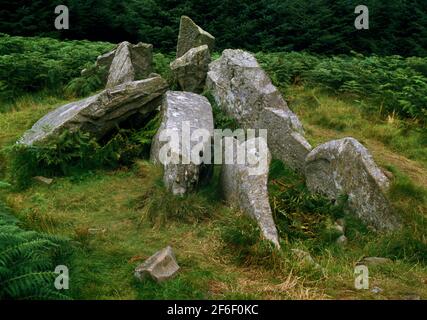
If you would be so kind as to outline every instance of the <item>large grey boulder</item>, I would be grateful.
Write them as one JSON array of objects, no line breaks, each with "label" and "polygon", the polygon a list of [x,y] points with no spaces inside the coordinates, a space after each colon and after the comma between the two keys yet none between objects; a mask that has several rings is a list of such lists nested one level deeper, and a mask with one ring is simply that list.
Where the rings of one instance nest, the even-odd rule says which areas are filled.
[{"label": "large grey boulder", "polygon": [[181,18],[179,32],[177,47],[177,53],[176,57],[178,58],[182,56],[189,50],[193,48],[198,47],[202,45],[207,45],[212,53],[212,51],[215,43],[215,39],[212,35],[205,31],[197,25],[187,16],[182,16]]},{"label": "large grey boulder", "polygon": [[176,261],[176,259],[170,246],[166,247],[166,248],[159,251],[149,258],[142,264],[136,268],[134,274],[137,279],[142,280],[149,277],[158,282],[162,282],[172,278],[176,275],[180,268]]},{"label": "large grey boulder", "polygon": [[304,167],[305,159],[312,148],[308,141],[304,137],[304,132],[301,123],[294,113],[286,109],[265,108],[262,112],[260,117],[259,128],[267,130],[268,138],[268,145],[273,156],[289,166],[289,167],[302,173],[304,172]]},{"label": "large grey boulder", "polygon": [[117,49],[114,58],[110,67],[107,82],[106,88],[111,88],[121,84],[134,81],[136,73],[134,67],[132,63],[130,47],[132,45],[128,42],[122,42]]},{"label": "large grey boulder", "polygon": [[[267,187],[269,170],[269,165],[271,160],[271,156],[264,139],[258,137],[240,143],[234,138],[224,138],[223,142],[225,151],[227,144],[226,139],[232,139],[231,146],[227,147],[233,149],[232,161],[225,159],[226,150],[224,153],[224,157],[221,174],[221,182],[223,193],[227,202],[239,209],[257,222],[264,238],[272,242],[276,247],[280,248],[279,238],[270,206]],[[247,155],[239,160],[238,151],[239,146],[241,149],[240,154],[243,155],[245,149]],[[254,157],[259,160],[258,164],[249,162],[250,157]]]},{"label": "large grey boulder", "polygon": [[235,119],[243,129],[268,129],[268,145],[274,157],[279,159],[292,168],[302,172],[305,158],[311,148],[310,144],[305,140],[302,125],[295,114],[291,111],[277,88],[272,84],[271,80],[258,63],[253,55],[242,50],[234,50],[226,49],[220,58],[210,64],[206,82],[206,86],[224,112]]},{"label": "large grey boulder", "polygon": [[389,180],[375,163],[371,155],[367,149],[354,138],[343,138],[345,139],[331,141],[321,145],[311,151],[306,158],[306,166],[305,171],[307,184],[311,192],[315,192],[323,194],[329,198],[335,200],[341,195],[347,195],[350,209],[360,218],[366,223],[379,230],[395,230],[399,225],[398,219],[393,213],[392,207],[387,198],[386,193],[389,187]]},{"label": "large grey boulder", "polygon": [[190,49],[189,51],[182,56],[171,63],[170,66],[176,80],[179,86],[183,91],[199,93],[203,92],[209,63],[211,62],[211,58],[208,46],[206,44],[198,47]]},{"label": "large grey boulder", "polygon": [[137,114],[145,115],[151,112],[161,104],[161,96],[167,91],[168,84],[161,76],[123,84],[113,88],[104,90],[100,93],[85,99],[62,106],[51,112],[38,121],[17,143],[27,145],[31,145],[45,142],[56,137],[65,131],[74,132],[80,131],[87,132],[97,138],[101,138],[122,122]]},{"label": "large grey boulder", "polygon": [[[196,188],[203,177],[205,165],[211,165],[211,138],[213,135],[214,126],[212,108],[208,100],[203,96],[193,93],[168,91],[165,95],[162,106],[162,110],[163,116],[161,125],[153,141],[151,152],[151,161],[157,164],[163,164],[164,170],[164,181],[167,188],[175,195],[182,195],[192,191]],[[204,132],[205,136],[202,140],[197,140],[192,139],[192,135],[197,135]],[[201,147],[197,155],[191,155],[191,151],[196,149],[197,147]],[[171,140],[173,135],[175,137],[176,145]],[[169,158],[169,162],[165,161]]]}]

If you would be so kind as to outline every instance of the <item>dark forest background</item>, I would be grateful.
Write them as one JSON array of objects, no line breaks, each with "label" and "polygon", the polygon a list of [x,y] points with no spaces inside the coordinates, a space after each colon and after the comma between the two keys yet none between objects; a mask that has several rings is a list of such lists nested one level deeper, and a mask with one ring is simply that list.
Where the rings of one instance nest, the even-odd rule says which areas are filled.
[{"label": "dark forest background", "polygon": [[[254,51],[308,50],[312,52],[331,54],[347,53],[352,50],[362,53],[374,53],[382,55],[427,56],[427,0],[246,0],[129,0],[125,1],[111,0],[58,0],[46,1],[0,0],[0,32],[12,35],[35,36],[47,36],[62,39],[83,39],[116,42],[127,40],[133,42],[143,41],[154,44],[156,48],[166,52],[175,50],[180,15],[187,15],[217,38],[217,49],[232,48],[243,48]],[[355,7],[360,4],[368,5],[370,12],[370,30],[357,31],[354,27]],[[55,13],[54,8],[60,4],[68,5],[70,12],[70,29],[59,31],[54,28]]]}]

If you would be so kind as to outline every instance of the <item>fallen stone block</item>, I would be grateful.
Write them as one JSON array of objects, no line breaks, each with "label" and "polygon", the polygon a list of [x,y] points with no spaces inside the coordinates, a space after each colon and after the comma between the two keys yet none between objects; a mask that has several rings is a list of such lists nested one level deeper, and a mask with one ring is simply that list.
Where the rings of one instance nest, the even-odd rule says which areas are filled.
[{"label": "fallen stone block", "polygon": [[135,269],[134,275],[138,280],[142,280],[149,277],[158,282],[162,282],[172,278],[176,275],[180,268],[176,261],[176,259],[170,246],[166,247],[166,248],[159,251],[149,258],[142,264]]},{"label": "fallen stone block", "polygon": [[51,112],[35,123],[31,129],[26,132],[18,142],[19,144],[30,145],[41,143],[50,139],[55,139],[59,135],[65,131],[74,132],[80,131],[89,133],[99,139],[104,136],[118,125],[133,115],[147,115],[156,109],[161,103],[161,97],[166,92],[168,85],[166,81],[160,77],[157,77],[123,84],[113,88],[104,90],[100,93],[82,100],[62,106]]}]

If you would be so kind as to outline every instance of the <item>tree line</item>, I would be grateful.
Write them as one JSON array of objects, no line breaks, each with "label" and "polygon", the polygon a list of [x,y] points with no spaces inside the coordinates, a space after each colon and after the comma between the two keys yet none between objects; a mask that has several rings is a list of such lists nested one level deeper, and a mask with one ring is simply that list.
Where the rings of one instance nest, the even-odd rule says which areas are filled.
[{"label": "tree line", "polygon": [[[355,30],[354,21],[358,15],[353,12],[357,5],[362,4],[359,0],[182,0],[129,0],[125,1],[109,0],[52,0],[48,2],[43,0],[15,0],[1,4],[0,15],[0,32],[12,35],[37,36],[47,36],[62,39],[83,39],[116,42],[127,40],[133,42],[143,41],[154,44],[156,48],[166,52],[175,50],[180,16],[187,15],[217,38],[217,49],[232,48],[243,48],[253,51],[298,51],[305,50],[316,53],[337,54],[355,51],[366,54],[373,53],[382,55],[427,56],[427,0],[364,0],[363,4],[369,8],[370,30]],[[69,8],[70,18],[70,30],[56,30],[54,26],[55,15],[54,8],[62,4]]]}]

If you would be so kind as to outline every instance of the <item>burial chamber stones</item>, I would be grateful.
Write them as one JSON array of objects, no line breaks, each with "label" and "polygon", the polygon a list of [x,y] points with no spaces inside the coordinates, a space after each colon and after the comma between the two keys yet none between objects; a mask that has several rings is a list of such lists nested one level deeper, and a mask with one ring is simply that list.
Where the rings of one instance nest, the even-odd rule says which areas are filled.
[{"label": "burial chamber stones", "polygon": [[304,137],[304,131],[298,117],[290,110],[281,94],[273,84],[268,76],[260,66],[253,55],[242,50],[236,50],[226,49],[218,60],[210,63],[206,82],[206,86],[215,99],[216,103],[223,109],[225,113],[237,120],[243,129],[268,129],[268,146],[273,156],[279,159],[292,168],[301,172],[303,168],[305,157],[311,151],[311,147]]},{"label": "burial chamber stones", "polygon": [[213,119],[212,108],[208,100],[203,96],[193,93],[188,92],[168,91],[164,97],[161,111],[163,115],[162,122],[158,131],[153,140],[151,152],[151,162],[158,164],[162,164],[164,168],[164,182],[167,188],[175,195],[182,195],[196,189],[204,174],[206,168],[205,164],[210,164],[211,137],[213,136],[214,124]]},{"label": "burial chamber stones", "polygon": [[100,93],[82,100],[64,105],[49,113],[32,126],[17,143],[25,145],[31,145],[45,142],[56,137],[65,131],[74,132],[81,131],[89,133],[99,139],[101,138],[120,123],[137,114],[145,115],[150,113],[158,107],[161,103],[161,97],[166,91],[168,86],[166,81],[159,76],[138,81],[130,82],[105,90]]},{"label": "burial chamber stones", "polygon": [[341,195],[348,195],[348,205],[355,215],[378,230],[386,231],[395,229],[400,225],[385,194],[389,186],[389,180],[375,163],[371,155],[367,149],[354,138],[345,138],[343,139],[330,141],[317,147],[310,152],[306,159],[305,172],[307,186],[311,192],[323,194],[329,198],[335,200]]}]

